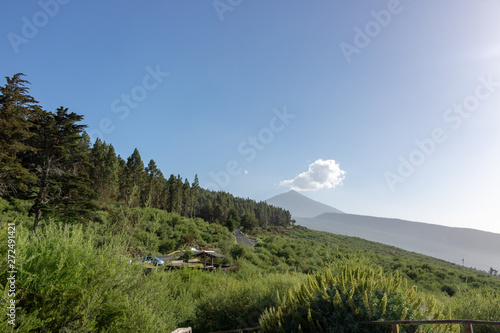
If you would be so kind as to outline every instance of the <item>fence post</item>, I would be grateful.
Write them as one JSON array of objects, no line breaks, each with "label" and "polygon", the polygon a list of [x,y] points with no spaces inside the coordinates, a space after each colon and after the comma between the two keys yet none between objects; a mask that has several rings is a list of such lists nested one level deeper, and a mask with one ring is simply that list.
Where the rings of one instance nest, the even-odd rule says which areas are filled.
[{"label": "fence post", "polygon": [[473,325],[470,323],[466,323],[468,322],[464,323],[465,331],[465,333],[473,333]]},{"label": "fence post", "polygon": [[392,333],[399,333],[399,325],[397,324],[392,324]]}]

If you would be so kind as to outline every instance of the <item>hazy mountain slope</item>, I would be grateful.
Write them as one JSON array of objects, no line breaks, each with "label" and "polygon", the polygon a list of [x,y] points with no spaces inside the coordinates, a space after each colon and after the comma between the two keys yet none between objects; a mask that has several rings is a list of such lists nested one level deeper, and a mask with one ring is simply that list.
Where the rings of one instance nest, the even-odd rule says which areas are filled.
[{"label": "hazy mountain slope", "polygon": [[343,213],[343,212],[333,207],[320,203],[305,196],[295,191],[291,190],[291,191],[273,197],[265,201],[269,204],[289,210],[293,217],[314,217],[324,213]]},{"label": "hazy mountain slope", "polygon": [[314,218],[296,218],[298,224],[314,230],[325,231],[332,233],[358,237],[398,247],[403,249],[420,253],[449,261],[453,263],[462,264],[462,259],[466,260],[464,265],[487,271],[491,267],[498,269],[500,265],[500,234],[491,233],[472,229],[454,228],[418,222],[412,222],[404,220],[345,214],[326,213]]}]

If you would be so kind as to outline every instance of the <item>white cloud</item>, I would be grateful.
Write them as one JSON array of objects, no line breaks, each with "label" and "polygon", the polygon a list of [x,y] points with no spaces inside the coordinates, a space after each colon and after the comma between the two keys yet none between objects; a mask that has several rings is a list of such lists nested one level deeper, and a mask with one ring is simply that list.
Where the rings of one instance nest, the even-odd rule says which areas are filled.
[{"label": "white cloud", "polygon": [[319,159],[309,165],[308,171],[300,173],[295,179],[281,181],[279,185],[284,186],[296,191],[313,191],[321,189],[330,189],[342,184],[342,181],[345,177],[346,172],[340,169],[340,165],[333,160],[327,160]]}]

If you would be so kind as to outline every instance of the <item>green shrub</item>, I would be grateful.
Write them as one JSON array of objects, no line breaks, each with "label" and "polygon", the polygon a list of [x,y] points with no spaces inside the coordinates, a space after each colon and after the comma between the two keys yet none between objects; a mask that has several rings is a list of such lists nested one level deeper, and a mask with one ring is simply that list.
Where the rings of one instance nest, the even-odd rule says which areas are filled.
[{"label": "green shrub", "polygon": [[[18,274],[16,282],[17,291],[16,296],[18,310],[16,314],[16,332],[69,332],[75,331],[84,332],[99,331],[130,332],[145,331],[149,332],[174,330],[177,325],[175,318],[169,315],[168,310],[173,306],[169,298],[156,298],[157,294],[162,292],[161,285],[153,278],[145,277],[143,267],[139,264],[130,264],[120,258],[122,246],[119,241],[111,239],[101,249],[94,246],[93,234],[86,234],[81,226],[69,226],[64,229],[54,224],[49,224],[38,232],[36,236],[25,228],[19,226],[16,231],[16,261]],[[1,317],[0,325],[5,324],[6,315]],[[7,299],[4,294],[2,301],[2,308]],[[1,291],[6,291],[5,285],[1,285]]]},{"label": "green shrub", "polygon": [[246,258],[250,257],[251,256],[250,252],[249,247],[242,244],[234,244],[230,250],[230,254],[232,258],[237,259],[241,257]]},{"label": "green shrub", "polygon": [[193,259],[194,257],[194,253],[193,251],[189,249],[184,252],[183,257],[186,260]]},{"label": "green shrub", "polygon": [[[362,321],[389,320],[443,319],[441,314],[434,298],[427,298],[417,292],[416,287],[408,287],[407,282],[397,275],[384,275],[381,269],[377,273],[372,269],[349,268],[347,265],[338,277],[334,276],[329,268],[322,274],[317,274],[313,277],[309,277],[307,282],[292,290],[278,307],[268,309],[261,318],[261,324],[264,332],[387,332],[388,328],[384,326],[370,326],[361,324]],[[414,332],[416,327],[403,327],[402,332]],[[435,327],[433,332],[446,331],[449,327]]]},{"label": "green shrub", "polygon": [[[457,319],[483,320],[486,321],[500,321],[500,294],[497,292],[489,292],[471,289],[463,291],[459,290],[454,297],[450,299],[453,317]],[[474,328],[474,333],[479,333],[500,332],[500,327],[488,326],[480,326],[476,325]]]},{"label": "green shrub", "polygon": [[209,332],[221,330],[233,330],[231,329],[254,327],[259,326],[259,319],[263,312],[269,307],[278,305],[279,299],[291,288],[303,278],[295,274],[279,274],[243,273],[243,276],[227,275],[220,275],[216,282],[207,289],[204,296],[196,306],[195,322],[192,323],[196,332]]}]

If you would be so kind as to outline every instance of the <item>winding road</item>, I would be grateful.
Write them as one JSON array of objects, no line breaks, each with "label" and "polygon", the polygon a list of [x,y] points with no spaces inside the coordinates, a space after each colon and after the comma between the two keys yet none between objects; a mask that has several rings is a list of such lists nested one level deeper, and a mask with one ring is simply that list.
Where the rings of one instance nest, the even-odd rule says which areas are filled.
[{"label": "winding road", "polygon": [[234,232],[235,237],[238,244],[241,244],[253,247],[254,246],[253,242],[244,235],[239,229],[235,229]]}]

